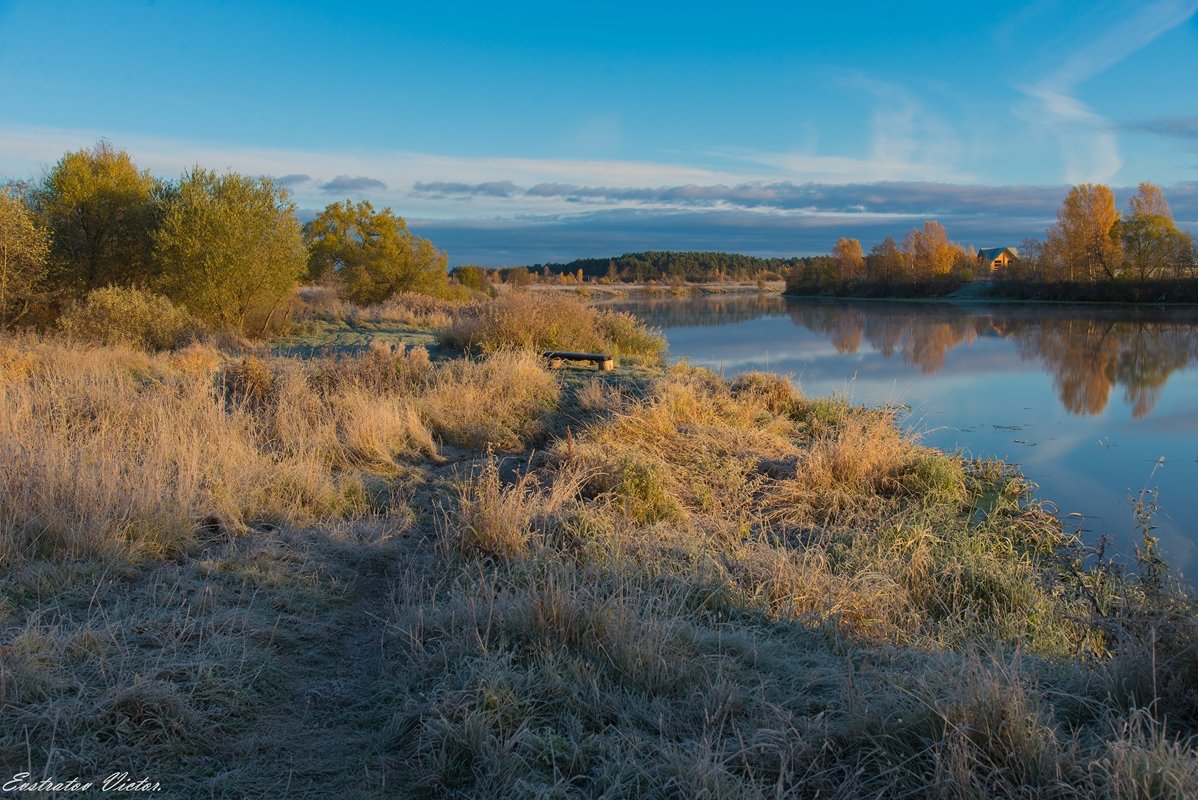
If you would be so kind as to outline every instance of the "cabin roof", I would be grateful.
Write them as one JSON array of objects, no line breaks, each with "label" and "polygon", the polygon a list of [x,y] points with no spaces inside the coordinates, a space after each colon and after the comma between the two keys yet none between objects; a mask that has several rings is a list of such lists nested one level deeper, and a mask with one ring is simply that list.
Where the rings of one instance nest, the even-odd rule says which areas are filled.
[{"label": "cabin roof", "polygon": [[996,247],[992,248],[985,248],[979,249],[978,256],[988,262],[998,258],[1004,251],[1008,252],[1015,258],[1019,258],[1018,250],[1013,247]]}]

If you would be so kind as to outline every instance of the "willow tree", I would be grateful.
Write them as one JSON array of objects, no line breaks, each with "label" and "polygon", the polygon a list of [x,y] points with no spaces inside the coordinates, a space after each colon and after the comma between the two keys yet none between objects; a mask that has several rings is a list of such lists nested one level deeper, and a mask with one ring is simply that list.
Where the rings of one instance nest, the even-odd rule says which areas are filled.
[{"label": "willow tree", "polygon": [[253,178],[230,172],[222,175],[198,167],[186,174],[165,201],[161,223],[155,235],[155,253],[162,272],[158,286],[172,299],[209,324],[260,336],[292,293],[306,266],[307,254],[294,208],[285,191],[268,178]]},{"label": "willow tree", "polygon": [[1185,263],[1187,252],[1191,246],[1190,238],[1178,229],[1167,201],[1160,187],[1150,183],[1140,183],[1138,193],[1129,200],[1129,214],[1120,222],[1119,231],[1127,266],[1135,277],[1141,281],[1165,275],[1171,266],[1176,271],[1179,264]]},{"label": "willow tree", "polygon": [[33,215],[21,200],[0,188],[0,330],[4,330],[10,324],[18,322],[28,312],[31,302],[40,288],[45,275],[49,246],[47,234],[36,222]]},{"label": "willow tree", "polygon": [[1066,279],[1070,281],[1112,279],[1117,278],[1122,262],[1122,248],[1118,233],[1119,213],[1116,207],[1113,193],[1109,187],[1101,184],[1081,184],[1071,189],[1057,214],[1058,221],[1048,232],[1045,249],[1059,259]]},{"label": "willow tree", "polygon": [[34,206],[51,235],[51,277],[57,287],[75,295],[106,285],[146,286],[152,281],[153,265],[151,253],[157,183],[148,172],[138,169],[127,152],[115,148],[107,140],[101,140],[94,147],[66,153],[49,172],[33,194]]},{"label": "willow tree", "polygon": [[355,203],[347,200],[342,203],[333,203],[303,227],[303,235],[309,249],[308,272],[310,280],[331,280],[339,285],[343,297],[359,305],[369,305],[380,302],[399,292],[408,291],[434,295],[444,294],[448,285],[447,257],[427,240],[413,235],[402,218],[387,208],[377,212],[367,200]]}]

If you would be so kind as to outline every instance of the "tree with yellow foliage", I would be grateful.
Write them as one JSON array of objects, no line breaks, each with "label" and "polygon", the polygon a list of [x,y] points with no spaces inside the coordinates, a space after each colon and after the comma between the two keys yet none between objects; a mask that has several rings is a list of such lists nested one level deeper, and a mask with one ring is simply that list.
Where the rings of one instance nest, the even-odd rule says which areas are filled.
[{"label": "tree with yellow foliage", "polygon": [[308,272],[311,279],[330,279],[339,284],[343,295],[352,302],[365,306],[380,302],[399,292],[415,292],[443,296],[448,286],[447,257],[427,240],[414,235],[408,230],[405,220],[387,208],[377,212],[367,200],[356,203],[347,200],[342,203],[332,203],[302,229],[310,252]]},{"label": "tree with yellow foliage", "polygon": [[913,229],[904,240],[904,250],[907,256],[912,278],[919,280],[947,275],[951,272],[958,252],[961,248],[949,241],[945,227],[939,221],[932,220],[924,222],[922,228]]},{"label": "tree with yellow foliage", "polygon": [[1120,217],[1113,193],[1108,186],[1088,183],[1074,186],[1070,191],[1057,214],[1058,222],[1049,230],[1045,248],[1060,261],[1064,279],[1068,281],[1114,279],[1119,275],[1122,259],[1122,248],[1118,228]]},{"label": "tree with yellow foliage", "polygon": [[153,281],[154,263],[151,256],[152,232],[155,222],[155,196],[160,186],[149,173],[138,169],[127,152],[115,149],[109,141],[101,140],[94,147],[66,153],[50,171],[33,195],[35,209],[51,235],[50,267],[54,284],[69,294],[80,295],[92,289],[109,285],[146,286]]},{"label": "tree with yellow foliage", "polygon": [[49,251],[48,235],[36,222],[33,215],[22,201],[9,192],[0,188],[0,330],[4,330],[10,324],[18,322],[28,312],[31,302],[41,285],[46,272],[46,262]]},{"label": "tree with yellow foliage", "polygon": [[308,255],[288,193],[268,178],[253,178],[230,172],[222,175],[198,167],[185,174],[165,206],[162,221],[155,235],[155,251],[163,273],[158,285],[173,300],[204,322],[254,335],[263,335],[303,274]]},{"label": "tree with yellow foliage", "polygon": [[1160,187],[1143,181],[1139,186],[1137,194],[1130,199],[1129,206],[1130,214],[1120,222],[1119,231],[1128,270],[1140,281],[1164,276],[1171,267],[1176,270],[1176,265],[1186,261],[1186,253],[1192,245],[1188,236],[1177,228],[1167,201]]},{"label": "tree with yellow foliage", "polygon": [[857,239],[853,238],[840,237],[833,248],[833,257],[836,263],[836,267],[840,280],[852,281],[860,279],[864,272],[865,261],[861,244]]}]

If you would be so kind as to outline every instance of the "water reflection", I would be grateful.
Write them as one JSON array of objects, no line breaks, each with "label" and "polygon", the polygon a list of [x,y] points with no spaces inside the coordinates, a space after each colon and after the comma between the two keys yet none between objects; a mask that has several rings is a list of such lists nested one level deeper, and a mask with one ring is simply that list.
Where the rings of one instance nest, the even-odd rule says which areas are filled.
[{"label": "water reflection", "polygon": [[1068,319],[1043,319],[1036,322],[1013,323],[1007,334],[1016,344],[1022,357],[1039,360],[1052,372],[1059,397],[1066,409],[1075,414],[1097,414],[1106,409],[1112,387],[1122,386],[1125,401],[1136,419],[1143,418],[1152,412],[1170,375],[1198,361],[1198,321],[1192,311],[1155,319],[1089,317]]},{"label": "water reflection", "polygon": [[875,351],[888,358],[899,355],[905,363],[919,367],[924,374],[934,374],[943,367],[946,354],[960,345],[972,343],[978,336],[996,333],[988,320],[965,313],[960,308],[923,304],[919,305],[877,304],[882,307],[807,303],[790,307],[787,312],[794,322],[810,331],[825,335],[841,354],[858,353],[863,339]]},{"label": "water reflection", "polygon": [[787,299],[778,294],[712,294],[696,296],[661,295],[601,302],[596,304],[605,307],[615,307],[622,311],[631,312],[661,328],[682,328],[721,325],[786,314],[788,306]]},{"label": "water reflection", "polygon": [[972,306],[926,303],[791,301],[772,295],[642,299],[618,304],[657,326],[668,329],[732,324],[786,314],[797,326],[825,337],[840,355],[856,354],[865,346],[886,358],[897,357],[929,376],[941,371],[949,352],[988,336],[1010,340],[1021,359],[1037,363],[1050,374],[1060,402],[1071,414],[1096,415],[1107,409],[1112,389],[1119,386],[1135,419],[1151,414],[1171,373],[1198,362],[1198,308],[1102,308],[1054,305],[1010,305]]}]

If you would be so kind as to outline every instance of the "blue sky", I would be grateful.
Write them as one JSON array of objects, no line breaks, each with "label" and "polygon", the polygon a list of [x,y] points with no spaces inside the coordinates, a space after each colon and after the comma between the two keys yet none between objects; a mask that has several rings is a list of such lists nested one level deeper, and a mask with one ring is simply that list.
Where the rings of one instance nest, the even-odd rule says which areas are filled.
[{"label": "blue sky", "polygon": [[827,252],[839,235],[857,236],[868,247],[886,234],[900,234],[927,218],[940,218],[956,240],[979,246],[1010,243],[1043,232],[1070,183],[1096,180],[1126,189],[1145,179],[1163,185],[1181,225],[1198,231],[1198,1],[974,3],[496,3],[0,2],[0,177],[34,178],[63,154],[106,137],[156,174],[172,178],[194,163],[283,179],[306,213],[345,196],[390,206],[460,263],[510,264],[606,255],[647,248],[720,249],[775,256]]}]

